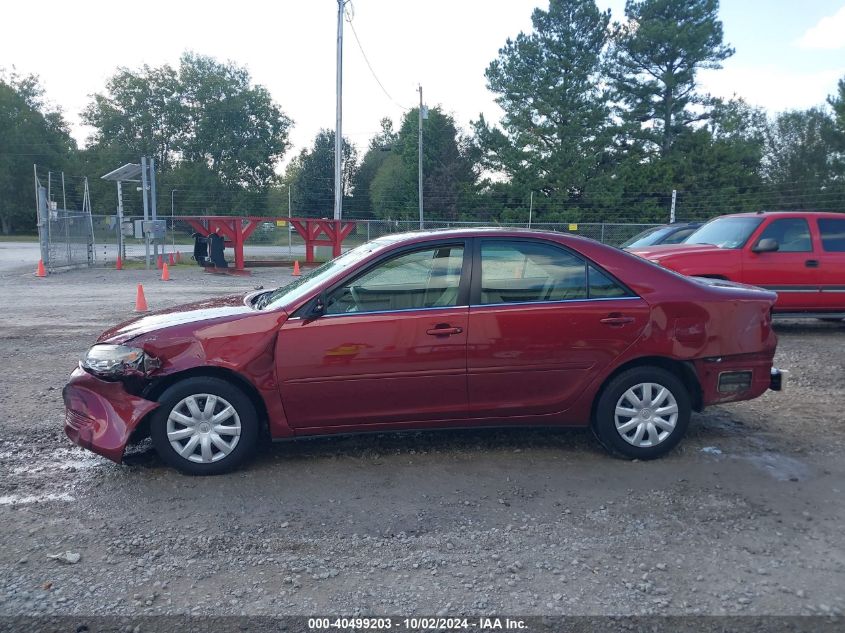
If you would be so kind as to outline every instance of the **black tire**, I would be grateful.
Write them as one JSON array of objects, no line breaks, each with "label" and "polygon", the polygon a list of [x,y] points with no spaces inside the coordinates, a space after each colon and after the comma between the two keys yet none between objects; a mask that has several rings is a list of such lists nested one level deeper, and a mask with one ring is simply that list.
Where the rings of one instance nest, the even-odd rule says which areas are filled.
[{"label": "black tire", "polygon": [[[665,455],[679,443],[687,429],[691,413],[690,395],[684,383],[671,373],[659,367],[643,366],[624,371],[612,379],[601,392],[595,411],[592,428],[600,443],[613,454],[631,459],[649,460]],[[636,387],[646,383],[653,383],[667,389],[677,406],[677,413],[672,430],[668,431],[653,422],[653,413],[646,412],[648,419],[637,417],[637,421],[643,421],[642,427],[653,429],[644,431],[641,442],[648,442],[655,430],[657,432],[656,443],[650,446],[638,446],[622,437],[626,435],[634,442],[639,424],[626,434],[617,430],[615,413],[617,405],[629,389],[635,388],[635,395],[643,396],[643,390],[636,391]],[[672,419],[671,416],[660,416],[660,420],[664,425]],[[620,422],[634,423],[634,418],[620,417]],[[667,435],[660,437],[664,431]]]},{"label": "black tire", "polygon": [[[179,381],[165,390],[158,399],[160,406],[154,413],[150,423],[150,434],[154,447],[163,461],[185,474],[194,475],[217,475],[234,470],[251,457],[255,451],[259,434],[259,423],[255,408],[250,399],[236,386],[220,378],[208,377],[194,377]],[[174,408],[192,395],[197,396],[197,402],[205,407],[210,399],[199,394],[212,395],[227,402],[234,409],[235,415],[227,421],[234,427],[236,421],[241,425],[238,440],[234,442],[234,433],[223,433],[221,437],[226,437],[235,444],[227,455],[213,444],[209,449],[215,455],[214,460],[202,463],[181,456],[172,445],[167,433],[168,420]],[[195,459],[202,459],[201,455],[191,454]]]}]

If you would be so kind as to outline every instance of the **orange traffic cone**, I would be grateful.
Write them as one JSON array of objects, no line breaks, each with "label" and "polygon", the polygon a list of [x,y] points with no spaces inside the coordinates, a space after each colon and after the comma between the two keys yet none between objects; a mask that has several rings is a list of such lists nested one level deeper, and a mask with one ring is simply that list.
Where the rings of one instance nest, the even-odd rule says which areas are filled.
[{"label": "orange traffic cone", "polygon": [[116,261],[116,270],[122,270],[123,268],[123,264],[122,259],[118,254]]},{"label": "orange traffic cone", "polygon": [[163,262],[163,258],[160,254],[157,258],[157,262],[156,264],[158,269],[162,269]]},{"label": "orange traffic cone", "polygon": [[176,261],[177,263],[181,263],[181,251],[176,251]]},{"label": "orange traffic cone", "polygon": [[173,253],[170,253],[168,257],[168,262],[170,266],[174,265],[175,263],[174,257]]},{"label": "orange traffic cone", "polygon": [[36,273],[35,272],[36,277],[46,277],[47,275],[46,271],[44,266],[43,259],[40,259],[38,263]]},{"label": "orange traffic cone", "polygon": [[137,287],[136,297],[135,312],[144,312],[148,311],[148,308],[143,289],[143,285],[139,283]]},{"label": "orange traffic cone", "polygon": [[298,260],[294,262],[294,266],[292,274],[294,276],[299,276],[301,275],[299,262],[298,261]]},{"label": "orange traffic cone", "polygon": [[162,269],[161,281],[169,281],[170,279],[168,263],[164,263]]}]

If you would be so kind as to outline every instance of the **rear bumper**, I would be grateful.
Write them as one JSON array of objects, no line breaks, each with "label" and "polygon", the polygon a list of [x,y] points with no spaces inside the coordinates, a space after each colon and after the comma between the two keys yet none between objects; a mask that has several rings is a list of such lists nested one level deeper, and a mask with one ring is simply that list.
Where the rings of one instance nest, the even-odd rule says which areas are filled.
[{"label": "rear bumper", "polygon": [[70,381],[63,390],[63,398],[66,409],[64,428],[66,434],[74,443],[118,463],[122,461],[125,447],[132,433],[140,422],[149,412],[158,407],[158,403],[146,400],[128,393],[121,382],[111,382],[98,379],[78,367],[71,375]]},{"label": "rear bumper", "polygon": [[[706,406],[722,403],[754,399],[760,396],[772,387],[773,382],[772,353],[768,352],[711,358],[694,361],[702,392],[702,405]],[[734,382],[734,388],[726,387],[730,382]],[[741,379],[732,381],[725,379],[729,377]]]}]

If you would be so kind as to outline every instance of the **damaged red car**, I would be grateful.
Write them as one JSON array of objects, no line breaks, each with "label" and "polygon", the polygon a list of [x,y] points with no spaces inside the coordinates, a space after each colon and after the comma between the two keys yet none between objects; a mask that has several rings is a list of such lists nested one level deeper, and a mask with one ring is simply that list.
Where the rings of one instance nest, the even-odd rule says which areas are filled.
[{"label": "damaged red car", "polygon": [[522,230],[478,229],[421,232],[383,237],[349,251],[283,287],[185,305],[136,318],[106,331],[78,365],[64,391],[66,433],[75,443],[120,463],[127,444],[149,436],[163,461],[189,474],[216,474],[236,468],[251,456],[259,442],[338,433],[501,426],[589,426],[607,450],[628,458],[651,459],[669,452],[685,434],[692,412],[712,404],[751,399],[781,385],[782,373],[772,367],[777,340],[770,321],[776,293],[730,282],[685,277],[598,242],[562,234]]}]

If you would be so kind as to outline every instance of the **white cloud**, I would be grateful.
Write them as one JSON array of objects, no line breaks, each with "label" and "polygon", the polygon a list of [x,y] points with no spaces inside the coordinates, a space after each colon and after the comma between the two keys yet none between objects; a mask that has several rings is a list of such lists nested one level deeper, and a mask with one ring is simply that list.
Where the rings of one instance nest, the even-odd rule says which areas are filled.
[{"label": "white cloud", "polygon": [[832,15],[823,17],[817,24],[810,28],[795,42],[800,48],[833,50],[845,48],[845,5],[839,11]]},{"label": "white cloud", "polygon": [[765,66],[735,66],[731,65],[719,70],[702,71],[700,81],[703,90],[715,96],[728,99],[735,95],[743,98],[750,104],[763,107],[771,113],[792,109],[804,109],[823,104],[827,96],[835,92],[837,82],[845,73],[845,66],[837,68],[812,72],[790,71],[772,64]]}]

